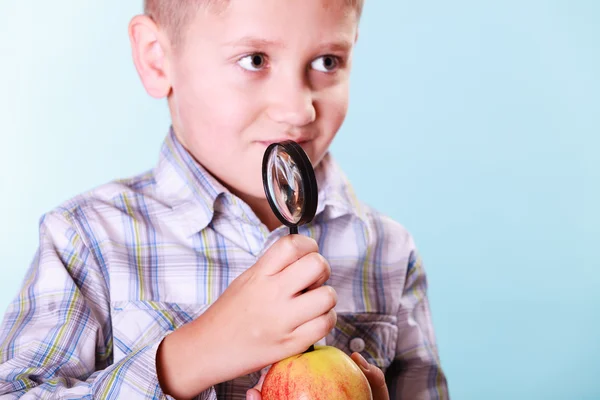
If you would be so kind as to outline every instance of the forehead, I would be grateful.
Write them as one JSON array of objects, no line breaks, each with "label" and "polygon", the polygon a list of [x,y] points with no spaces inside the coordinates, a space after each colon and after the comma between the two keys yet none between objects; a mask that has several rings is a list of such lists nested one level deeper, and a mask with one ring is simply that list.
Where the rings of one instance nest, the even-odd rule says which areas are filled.
[{"label": "forehead", "polygon": [[241,39],[256,38],[288,45],[324,40],[353,41],[357,29],[359,16],[357,10],[345,0],[229,0],[227,5],[199,12],[190,25],[187,36],[190,40],[206,38],[218,43],[226,45]]}]

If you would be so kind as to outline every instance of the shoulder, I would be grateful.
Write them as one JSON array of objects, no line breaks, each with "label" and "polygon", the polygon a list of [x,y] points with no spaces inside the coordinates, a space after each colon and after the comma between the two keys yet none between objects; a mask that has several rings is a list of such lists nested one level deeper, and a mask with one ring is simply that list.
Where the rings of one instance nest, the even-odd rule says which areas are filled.
[{"label": "shoulder", "polygon": [[369,247],[378,249],[379,253],[389,259],[405,259],[416,251],[414,239],[412,235],[404,225],[390,216],[362,202],[359,201],[361,218],[364,224]]},{"label": "shoulder", "polygon": [[70,228],[74,229],[80,234],[89,235],[94,228],[101,227],[108,230],[123,216],[136,218],[142,215],[147,215],[160,210],[160,202],[155,194],[155,188],[156,184],[153,171],[149,171],[129,178],[111,181],[70,198],[44,214],[40,220],[40,226],[45,229]]},{"label": "shoulder", "polygon": [[361,202],[364,212],[366,224],[370,232],[374,235],[377,240],[382,240],[387,241],[391,240],[395,242],[408,243],[413,241],[412,235],[402,223],[388,215],[372,207]]}]

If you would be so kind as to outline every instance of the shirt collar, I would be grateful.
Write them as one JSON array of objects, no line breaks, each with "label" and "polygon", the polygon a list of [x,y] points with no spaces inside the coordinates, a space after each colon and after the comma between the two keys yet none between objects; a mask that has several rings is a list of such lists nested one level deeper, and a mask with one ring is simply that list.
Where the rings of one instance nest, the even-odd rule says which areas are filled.
[{"label": "shirt collar", "polygon": [[319,202],[316,214],[316,220],[324,222],[347,215],[352,215],[358,218],[363,223],[368,223],[367,209],[358,199],[352,185],[329,151],[315,169],[315,174],[317,181]]},{"label": "shirt collar", "polygon": [[[214,217],[216,205],[219,201],[224,202],[217,208],[226,207],[236,214],[245,214],[246,220],[260,224],[260,222],[245,203],[235,196],[199,163],[191,155],[178,140],[172,126],[162,146],[158,164],[155,169],[155,177],[160,200],[170,207],[173,213],[171,217],[179,220],[187,236],[194,234],[208,226]],[[352,187],[345,175],[328,152],[315,169],[315,176],[317,180],[319,202],[313,223],[322,223],[349,214],[355,214],[363,223],[367,221],[365,208],[358,200]]]},{"label": "shirt collar", "polygon": [[186,233],[190,235],[198,232],[207,226],[213,218],[215,210],[215,203],[220,196],[229,191],[199,163],[194,159],[177,138],[174,131],[171,127],[161,149],[158,165],[155,169],[155,174],[158,194],[163,202],[172,209],[174,218],[181,219],[182,225],[186,227]]}]

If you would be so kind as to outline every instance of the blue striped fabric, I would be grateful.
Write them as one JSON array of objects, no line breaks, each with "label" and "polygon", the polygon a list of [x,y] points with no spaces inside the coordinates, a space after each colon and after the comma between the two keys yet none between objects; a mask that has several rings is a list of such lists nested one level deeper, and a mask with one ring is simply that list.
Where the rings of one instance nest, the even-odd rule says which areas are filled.
[{"label": "blue striped fabric", "polygon": [[[0,330],[0,395],[15,399],[26,394],[33,398],[68,398],[151,399],[167,398],[159,388],[154,361],[159,342],[169,333],[203,313],[238,275],[254,264],[263,251],[288,232],[283,226],[270,233],[246,204],[226,190],[187,153],[170,130],[163,146],[158,164],[151,172],[130,179],[112,182],[73,199],[45,215],[40,222],[40,245],[20,290],[6,312]],[[315,238],[333,271],[329,283],[338,292],[338,325],[319,343],[335,346],[350,354],[359,342],[362,356],[386,372],[392,399],[448,399],[447,382],[440,366],[427,298],[426,275],[411,235],[399,224],[359,202],[346,178],[328,154],[316,170],[319,187],[319,204],[314,222],[301,228],[300,233]],[[245,399],[245,392],[259,380],[261,371],[220,384],[197,396],[201,399]]]}]

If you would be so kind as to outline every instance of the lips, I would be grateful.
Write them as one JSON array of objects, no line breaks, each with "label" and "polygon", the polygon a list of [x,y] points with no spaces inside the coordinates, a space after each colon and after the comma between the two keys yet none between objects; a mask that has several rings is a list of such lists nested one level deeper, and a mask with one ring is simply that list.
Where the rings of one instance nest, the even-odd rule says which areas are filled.
[{"label": "lips", "polygon": [[308,139],[299,139],[283,138],[279,138],[281,139],[276,139],[261,141],[257,142],[265,146],[268,146],[274,143],[277,143],[289,140],[293,140],[297,143],[301,145],[306,143],[310,140]]}]

